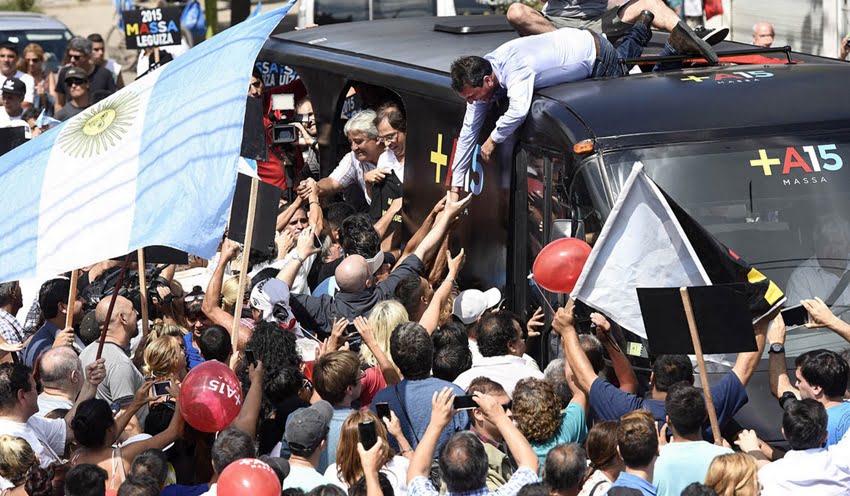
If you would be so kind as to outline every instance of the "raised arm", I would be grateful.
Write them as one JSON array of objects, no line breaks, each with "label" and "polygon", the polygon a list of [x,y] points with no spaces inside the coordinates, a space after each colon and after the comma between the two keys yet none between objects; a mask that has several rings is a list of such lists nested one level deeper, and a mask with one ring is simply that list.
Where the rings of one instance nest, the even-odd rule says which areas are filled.
[{"label": "raised arm", "polygon": [[423,263],[427,265],[428,261],[432,258],[448,229],[451,223],[455,221],[458,217],[470,203],[473,195],[470,194],[460,201],[455,202],[447,199],[444,211],[436,222],[433,228],[425,237],[421,243],[414,252]]},{"label": "raised arm", "polygon": [[588,401],[587,394],[579,387],[577,383],[571,367],[569,361],[565,359],[564,362],[564,372],[567,383],[572,393],[572,398],[570,403],[575,403],[583,409],[587,411]]},{"label": "raised arm", "polygon": [[840,336],[846,341],[850,342],[850,325],[834,315],[828,306],[818,296],[814,299],[801,300],[801,303],[808,312],[810,316],[810,322],[805,325],[808,328],[821,328],[826,327]]},{"label": "raised arm", "polygon": [[[766,337],[766,333],[770,324],[778,314],[779,308],[774,313],[761,319],[754,327],[757,350],[753,352],[741,353],[738,354],[735,364],[732,369],[739,379],[742,385],[746,386],[753,374],[764,352]],[[781,326],[784,328],[784,321]]]},{"label": "raised arm", "polygon": [[303,204],[303,200],[300,196],[296,196],[296,198],[288,205],[286,209],[277,216],[276,225],[276,230],[281,231],[285,228],[298,209]]},{"label": "raised arm", "polygon": [[452,188],[463,188],[466,174],[470,166],[478,136],[486,117],[489,105],[485,102],[477,102],[467,104],[466,110],[461,130],[458,139],[453,162],[451,166],[452,179],[451,184]]},{"label": "raised arm", "polygon": [[442,212],[445,206],[446,198],[444,197],[439,200],[408,242],[403,252],[396,265],[402,261],[407,256],[413,253],[413,252],[421,243],[427,234],[431,231],[436,220],[440,212]]},{"label": "raised arm", "polygon": [[357,449],[363,471],[366,484],[366,496],[383,496],[383,491],[380,485],[379,476],[379,472],[382,467],[383,457],[382,449],[383,445],[383,439],[378,437],[376,443],[368,451],[364,449],[362,443],[358,442]]},{"label": "raised arm", "polygon": [[308,223],[314,227],[314,231],[317,235],[321,234],[324,226],[324,220],[323,213],[319,199],[318,184],[313,178],[308,178],[306,181],[306,188],[304,198],[303,196],[304,201],[308,201]]},{"label": "raised arm", "polygon": [[423,326],[430,335],[435,331],[439,324],[440,313],[443,306],[451,294],[456,280],[465,260],[465,251],[462,249],[456,257],[452,258],[450,252],[446,251],[446,255],[449,269],[446,277],[438,288],[434,293],[431,301],[420,319],[419,324]]},{"label": "raised arm", "polygon": [[407,478],[408,484],[417,477],[429,477],[435,450],[441,433],[450,422],[457,412],[452,408],[455,395],[452,388],[444,387],[441,391],[432,393],[432,404],[431,417],[425,432],[418,444],[410,461]]},{"label": "raised arm", "polygon": [[175,398],[175,410],[169,424],[166,429],[154,436],[148,439],[128,444],[123,447],[121,451],[122,458],[130,462],[139,454],[148,449],[163,449],[181,437],[183,429],[184,423],[180,409],[180,403],[177,399],[179,396],[179,386],[174,386],[170,387],[170,391]]},{"label": "raised arm", "polygon": [[249,389],[245,397],[240,411],[237,417],[233,421],[231,425],[241,430],[249,435],[253,439],[256,435],[256,431],[257,421],[260,411],[262,400],[263,381],[264,375],[262,362],[258,360],[255,365],[251,364],[248,365],[248,372],[250,383]]},{"label": "raised arm", "polygon": [[516,462],[518,468],[528,468],[537,474],[539,466],[539,460],[528,441],[514,424],[502,406],[491,396],[476,392],[473,398],[486,419],[495,425],[507,445],[509,451]]},{"label": "raised arm", "polygon": [[398,215],[402,207],[402,198],[396,198],[390,205],[387,210],[373,226],[380,239],[384,239],[387,231],[396,215]]},{"label": "raised arm", "polygon": [[585,394],[589,394],[590,388],[597,377],[586,355],[580,345],[574,325],[574,302],[571,298],[565,307],[558,309],[552,324],[552,330],[558,334],[561,338],[565,358],[570,364],[576,384]]},{"label": "raised arm", "polygon": [[[787,392],[792,392],[798,399],[800,396],[799,391],[793,386],[787,374],[785,352],[777,353],[770,352],[768,355],[769,365],[769,380],[770,390],[774,397],[778,399]],[[780,314],[769,328],[767,332],[767,342],[771,345],[778,344],[784,347],[786,335],[786,326],[781,314]]]},{"label": "raised arm", "polygon": [[232,328],[232,315],[225,311],[220,306],[222,285],[225,271],[227,264],[235,258],[240,249],[240,243],[226,238],[222,244],[218,261],[208,285],[202,304],[202,311],[214,324],[224,326],[227,324],[226,329]]},{"label": "raised arm", "polygon": [[611,333],[611,324],[604,315],[595,312],[591,314],[591,321],[596,324],[597,330],[596,334],[605,348],[611,360],[614,372],[619,382],[619,389],[627,393],[636,394],[638,387],[638,380],[634,371],[628,359],[614,338]]},{"label": "raised arm", "polygon": [[381,371],[387,385],[393,385],[400,382],[400,377],[397,371],[384,352],[380,347],[374,336],[370,322],[361,316],[354,318],[354,324],[364,343],[373,354]]},{"label": "raised arm", "polygon": [[70,425],[76,413],[77,408],[82,402],[95,397],[98,385],[102,383],[106,376],[105,359],[100,358],[85,367],[85,381],[79,394],[74,404],[69,412],[65,415],[66,429],[66,445],[74,440],[74,435]]}]

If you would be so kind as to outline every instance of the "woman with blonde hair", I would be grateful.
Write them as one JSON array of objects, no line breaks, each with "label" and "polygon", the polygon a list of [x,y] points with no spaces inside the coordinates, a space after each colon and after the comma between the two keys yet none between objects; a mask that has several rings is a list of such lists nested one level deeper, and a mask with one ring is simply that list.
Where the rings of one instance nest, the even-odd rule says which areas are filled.
[{"label": "woman with blonde hair", "polygon": [[[377,437],[382,441],[381,452],[381,472],[388,478],[396,496],[403,496],[406,492],[406,480],[409,463],[408,459],[395,453],[388,443],[388,430],[384,423],[370,410],[352,412],[343,423],[338,444],[336,463],[329,465],[324,474],[325,478],[335,485],[347,491],[364,475],[357,446],[360,441],[359,426],[360,422],[370,422],[374,424]],[[403,451],[411,456],[413,450],[401,432],[401,427],[398,419],[393,413],[389,429]]]},{"label": "woman with blonde hair", "polygon": [[[397,326],[409,320],[408,314],[403,305],[395,300],[384,300],[375,305],[367,321],[361,318],[355,319],[355,326],[360,333],[365,345],[361,347],[360,352],[361,362],[367,367],[362,382],[362,391],[360,397],[361,408],[368,408],[376,393],[388,385],[396,384],[399,380],[399,370],[392,361],[390,350],[390,338]],[[384,366],[380,365],[383,360]]]},{"label": "woman with blonde hair", "polygon": [[755,459],[750,455],[744,453],[723,454],[714,458],[706,475],[705,484],[713,489],[718,496],[757,496],[760,492],[757,474],[758,470]]},{"label": "woman with blonde hair", "polygon": [[52,493],[51,478],[49,472],[39,466],[39,462],[28,441],[20,437],[7,435],[1,435],[0,440],[0,476],[10,482],[12,486],[0,492],[0,496],[46,496]]},{"label": "woman with blonde hair", "polygon": [[146,377],[154,378],[159,381],[168,380],[178,383],[182,382],[187,373],[187,364],[185,346],[182,339],[174,336],[167,335],[159,337],[148,343],[144,351],[144,361],[143,372]]},{"label": "woman with blonde hair", "polygon": [[17,69],[33,77],[35,84],[35,95],[33,103],[33,107],[39,114],[43,109],[46,115],[52,117],[54,113],[54,106],[56,91],[56,77],[54,73],[44,69],[44,64],[46,61],[45,52],[39,44],[31,43],[24,47],[21,57],[18,62]]},{"label": "woman with blonde hair", "polygon": [[147,335],[142,338],[134,354],[133,361],[137,368],[142,369],[144,366],[144,352],[148,345],[160,337],[167,336],[172,336],[182,340],[189,330],[174,324],[166,323],[158,318],[151,327]]}]

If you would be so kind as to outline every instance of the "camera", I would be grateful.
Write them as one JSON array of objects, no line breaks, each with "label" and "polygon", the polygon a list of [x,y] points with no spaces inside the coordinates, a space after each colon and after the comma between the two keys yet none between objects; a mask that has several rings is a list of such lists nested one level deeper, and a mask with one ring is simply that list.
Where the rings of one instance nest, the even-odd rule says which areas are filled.
[{"label": "camera", "polygon": [[272,142],[276,145],[284,145],[298,142],[298,130],[293,124],[285,123],[275,123],[272,127]]}]

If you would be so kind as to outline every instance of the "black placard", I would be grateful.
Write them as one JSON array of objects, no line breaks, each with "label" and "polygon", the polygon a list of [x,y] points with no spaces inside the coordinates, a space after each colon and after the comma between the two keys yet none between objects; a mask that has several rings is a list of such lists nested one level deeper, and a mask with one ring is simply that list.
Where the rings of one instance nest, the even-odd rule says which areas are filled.
[{"label": "black placard", "polygon": [[14,127],[0,128],[0,156],[8,152],[27,141],[25,134],[26,128],[22,126],[16,126]]},{"label": "black placard", "polygon": [[180,18],[183,11],[180,7],[161,7],[148,9],[128,10],[122,12],[127,49],[140,49],[165,46],[180,45],[182,40],[180,25]]},{"label": "black placard", "polygon": [[[185,265],[188,264],[188,253],[171,247],[157,245],[144,248],[145,263]],[[138,258],[134,252],[130,257],[131,262],[135,262]],[[123,261],[126,256],[112,258],[114,260]]]},{"label": "black placard", "polygon": [[[259,181],[258,192],[254,222],[254,229],[251,247],[267,254],[273,245],[276,232],[276,222],[281,194],[281,190],[273,185]],[[244,244],[251,185],[251,177],[239,173],[230,216],[228,238]]]},{"label": "black placard", "polygon": [[[721,285],[692,287],[688,289],[702,348],[704,354],[747,352],[757,350],[751,315],[748,308],[744,283]],[[694,354],[689,328],[679,288],[638,288],[637,292],[650,349],[653,354]]]},{"label": "black placard", "polygon": [[256,98],[248,96],[247,98],[241,150],[240,155],[243,157],[260,161],[268,161],[268,149],[265,139],[265,130],[263,120],[263,103],[261,98]]}]

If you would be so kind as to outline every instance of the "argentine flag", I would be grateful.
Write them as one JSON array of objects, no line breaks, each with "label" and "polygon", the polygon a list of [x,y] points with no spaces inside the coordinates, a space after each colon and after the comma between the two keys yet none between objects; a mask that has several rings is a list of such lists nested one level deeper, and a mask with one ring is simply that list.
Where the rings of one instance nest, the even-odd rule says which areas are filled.
[{"label": "argentine flag", "polygon": [[291,0],[285,7],[252,18],[219,34],[46,133],[0,157],[0,282],[32,277],[49,277],[153,245],[167,245],[208,259],[215,253],[224,229],[235,188],[242,137],[247,91],[254,61],[267,38],[296,0]]}]

